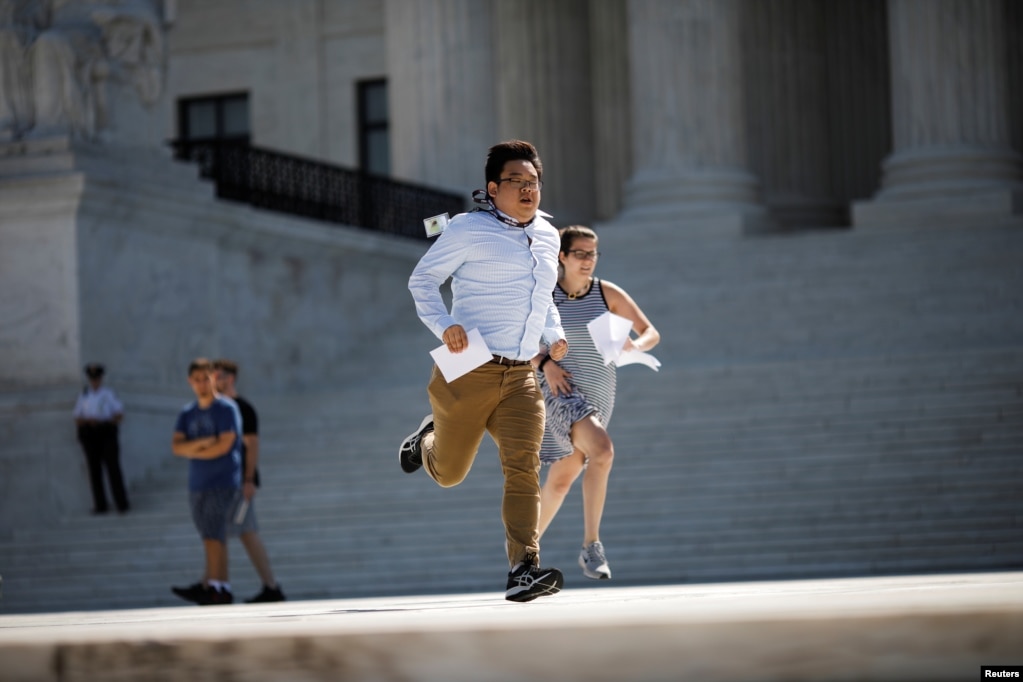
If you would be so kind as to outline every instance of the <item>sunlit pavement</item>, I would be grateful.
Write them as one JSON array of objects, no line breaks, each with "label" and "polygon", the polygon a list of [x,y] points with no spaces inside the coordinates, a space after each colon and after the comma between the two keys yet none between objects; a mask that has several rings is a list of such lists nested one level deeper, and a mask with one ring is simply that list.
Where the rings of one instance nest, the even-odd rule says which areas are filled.
[{"label": "sunlit pavement", "polygon": [[420,596],[194,607],[0,616],[0,681],[230,680],[425,680],[680,681],[977,680],[981,664],[1023,664],[1023,572],[994,573],[617,588],[611,583],[567,591],[526,604],[506,602],[501,593]]}]

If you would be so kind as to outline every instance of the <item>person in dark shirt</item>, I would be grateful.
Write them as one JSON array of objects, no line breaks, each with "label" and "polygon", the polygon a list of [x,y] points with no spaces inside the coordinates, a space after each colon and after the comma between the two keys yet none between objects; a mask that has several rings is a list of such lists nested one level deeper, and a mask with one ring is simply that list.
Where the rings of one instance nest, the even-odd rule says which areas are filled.
[{"label": "person in dark shirt", "polygon": [[248,603],[285,601],[285,596],[273,573],[267,551],[259,533],[253,503],[260,480],[258,465],[259,457],[259,433],[257,412],[250,402],[238,395],[236,384],[238,373],[238,363],[228,359],[219,359],[214,362],[216,373],[216,386],[218,393],[231,399],[237,404],[241,418],[242,443],[243,499],[239,504],[246,505],[246,511],[236,510],[232,530],[237,531],[253,566],[263,583],[262,591],[247,601]]}]

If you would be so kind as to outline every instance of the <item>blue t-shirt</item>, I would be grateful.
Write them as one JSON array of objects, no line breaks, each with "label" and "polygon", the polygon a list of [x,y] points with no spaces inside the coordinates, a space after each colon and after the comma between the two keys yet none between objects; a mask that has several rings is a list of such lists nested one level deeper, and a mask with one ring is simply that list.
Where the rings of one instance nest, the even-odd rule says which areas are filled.
[{"label": "blue t-shirt", "polygon": [[195,401],[186,406],[178,416],[175,431],[183,433],[188,440],[220,435],[227,432],[234,432],[236,436],[233,447],[228,453],[213,459],[189,459],[189,490],[192,492],[217,489],[236,489],[241,487],[241,459],[242,438],[240,422],[237,407],[226,399],[217,396],[208,408],[201,409]]}]

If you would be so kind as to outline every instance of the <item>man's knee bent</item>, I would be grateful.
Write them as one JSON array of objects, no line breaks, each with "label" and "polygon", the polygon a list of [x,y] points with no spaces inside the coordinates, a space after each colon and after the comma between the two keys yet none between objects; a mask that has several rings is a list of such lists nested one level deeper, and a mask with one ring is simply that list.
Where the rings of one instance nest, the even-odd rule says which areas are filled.
[{"label": "man's knee bent", "polygon": [[457,486],[465,479],[466,475],[464,474],[457,477],[452,476],[444,477],[437,476],[433,477],[436,483],[443,488],[449,488]]},{"label": "man's knee bent", "polygon": [[444,488],[448,488],[456,486],[466,479],[469,471],[469,467],[453,471],[451,470],[438,467],[435,462],[427,460],[425,468],[432,479],[440,486]]}]

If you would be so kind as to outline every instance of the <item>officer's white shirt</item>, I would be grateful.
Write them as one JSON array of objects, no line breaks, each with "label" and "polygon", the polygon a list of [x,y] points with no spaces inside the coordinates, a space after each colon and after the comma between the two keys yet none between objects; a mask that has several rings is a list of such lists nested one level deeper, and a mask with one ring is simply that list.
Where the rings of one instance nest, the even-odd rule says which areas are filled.
[{"label": "officer's white shirt", "polygon": [[116,415],[123,414],[123,406],[112,389],[103,385],[95,392],[90,385],[78,397],[73,413],[74,418],[79,418],[105,420],[112,420]]}]

